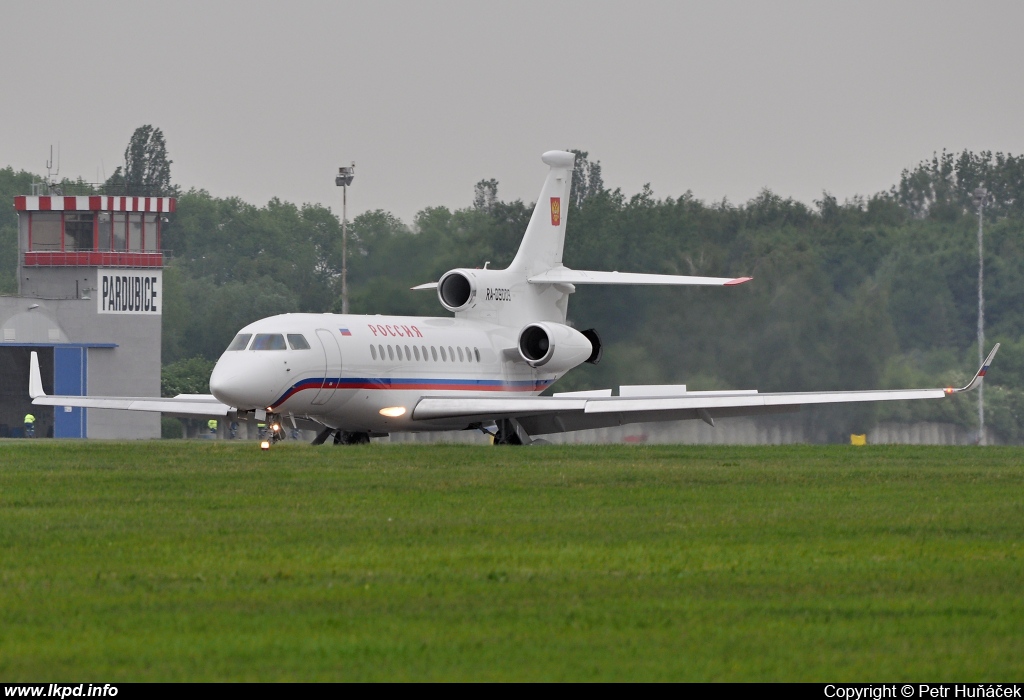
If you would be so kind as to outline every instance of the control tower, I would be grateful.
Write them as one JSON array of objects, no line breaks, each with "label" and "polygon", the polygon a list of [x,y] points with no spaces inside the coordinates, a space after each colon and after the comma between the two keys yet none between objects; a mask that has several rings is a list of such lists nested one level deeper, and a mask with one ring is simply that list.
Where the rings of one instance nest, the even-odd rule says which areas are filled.
[{"label": "control tower", "polygon": [[0,437],[21,435],[25,413],[36,416],[35,436],[63,438],[159,438],[160,414],[78,408],[33,406],[28,396],[29,356],[34,349],[39,355],[45,391],[54,394],[160,396],[163,293],[161,235],[163,225],[175,208],[175,199],[166,197],[105,196],[67,196],[53,194],[15,197],[14,206],[18,214],[18,296],[0,299]]}]

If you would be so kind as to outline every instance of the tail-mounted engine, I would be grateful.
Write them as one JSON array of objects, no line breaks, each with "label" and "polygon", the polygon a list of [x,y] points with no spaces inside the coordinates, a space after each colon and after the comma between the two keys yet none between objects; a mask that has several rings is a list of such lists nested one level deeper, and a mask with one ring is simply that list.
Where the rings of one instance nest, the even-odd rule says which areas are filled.
[{"label": "tail-mounted engine", "polygon": [[477,293],[476,278],[464,271],[456,269],[445,273],[438,282],[437,289],[439,300],[443,307],[450,311],[455,312],[466,310],[472,303]]},{"label": "tail-mounted engine", "polygon": [[440,305],[460,318],[485,320],[505,327],[518,328],[529,322],[565,323],[567,296],[574,291],[574,285],[542,282],[531,283],[527,273],[514,270],[493,270],[485,268],[456,268],[444,273],[437,282],[418,286],[413,289],[435,288]]},{"label": "tail-mounted engine", "polygon": [[[584,362],[595,362],[600,359],[600,342],[595,332],[589,331],[582,333],[563,324],[547,322],[531,323],[524,327],[519,334],[518,349],[524,361],[536,368],[543,367],[547,372],[562,373]],[[588,337],[586,333],[592,334],[594,342]]]}]

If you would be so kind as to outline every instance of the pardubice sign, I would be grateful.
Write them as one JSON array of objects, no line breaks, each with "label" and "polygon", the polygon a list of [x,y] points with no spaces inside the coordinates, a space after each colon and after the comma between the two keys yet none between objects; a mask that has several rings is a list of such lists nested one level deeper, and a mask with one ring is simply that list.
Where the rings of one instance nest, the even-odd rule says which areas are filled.
[{"label": "pardubice sign", "polygon": [[162,290],[162,270],[113,270],[99,269],[97,294],[98,314],[143,314],[160,315],[163,301]]}]

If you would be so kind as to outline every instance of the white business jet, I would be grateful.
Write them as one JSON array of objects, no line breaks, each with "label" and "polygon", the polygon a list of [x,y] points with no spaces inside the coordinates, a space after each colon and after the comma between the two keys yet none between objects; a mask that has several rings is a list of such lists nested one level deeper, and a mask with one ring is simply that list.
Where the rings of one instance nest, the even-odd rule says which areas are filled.
[{"label": "white business jet", "polygon": [[320,428],[315,445],[333,436],[336,444],[358,443],[394,432],[477,429],[492,433],[497,444],[530,444],[538,435],[639,422],[700,419],[712,425],[717,418],[796,411],[801,405],[941,398],[974,388],[981,382],[999,346],[995,346],[973,379],[962,388],[760,394],[756,391],[687,391],[684,385],[621,386],[616,396],[610,389],[539,396],[569,370],[585,362],[597,363],[603,352],[595,330],[580,331],[567,324],[567,303],[577,284],[738,286],[751,278],[719,278],[573,270],[561,264],[574,153],[550,150],[541,157],[549,171],[519,250],[507,270],[455,268],[436,281],[413,289],[436,289],[440,304],[455,317],[417,317],[320,314],[285,314],[262,319],[242,328],[218,361],[210,379],[211,395],[180,395],[174,398],[45,396],[36,357],[32,352],[30,391],[34,404],[151,411],[181,415],[252,417],[273,426],[274,438],[284,437],[281,423]]}]

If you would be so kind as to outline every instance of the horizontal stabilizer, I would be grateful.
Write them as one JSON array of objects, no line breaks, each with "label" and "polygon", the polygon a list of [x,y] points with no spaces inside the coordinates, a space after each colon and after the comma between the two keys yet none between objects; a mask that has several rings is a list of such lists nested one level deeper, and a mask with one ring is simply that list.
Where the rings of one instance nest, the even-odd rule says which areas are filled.
[{"label": "horizontal stabilizer", "polygon": [[753,279],[749,277],[726,278],[614,272],[575,270],[563,267],[559,267],[531,276],[527,280],[532,284],[573,284],[618,285],[675,285],[698,286],[731,286],[741,284]]}]

